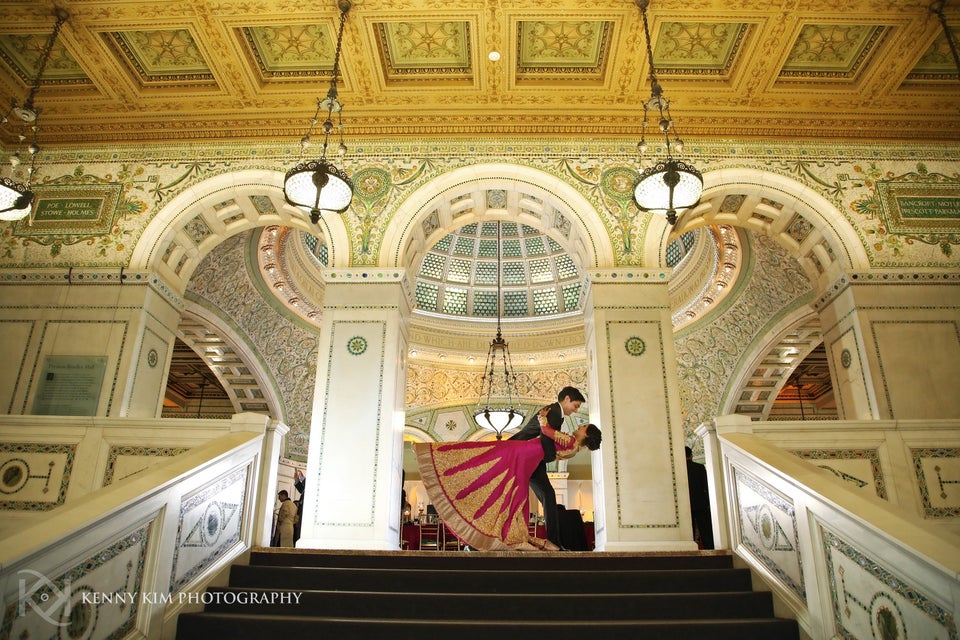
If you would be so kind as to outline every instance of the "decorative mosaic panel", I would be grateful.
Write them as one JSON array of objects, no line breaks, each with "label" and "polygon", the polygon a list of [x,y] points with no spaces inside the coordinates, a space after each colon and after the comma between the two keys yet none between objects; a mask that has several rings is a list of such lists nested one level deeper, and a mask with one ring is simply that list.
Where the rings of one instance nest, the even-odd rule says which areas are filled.
[{"label": "decorative mosaic panel", "polygon": [[188,450],[186,447],[156,447],[134,446],[111,446],[108,453],[108,460],[104,475],[103,486],[107,486],[116,480],[122,480],[143,470],[167,458],[175,456]]},{"label": "decorative mosaic panel", "polygon": [[72,444],[16,443],[0,443],[0,510],[46,511],[63,504],[69,484],[77,446]]},{"label": "decorative mosaic panel", "polygon": [[831,472],[840,479],[850,483],[857,488],[867,487],[872,489],[878,497],[886,499],[887,493],[877,450],[873,449],[814,449],[810,450],[790,450],[796,455],[815,464],[819,467]]},{"label": "decorative mosaic panel", "polygon": [[951,518],[960,517],[960,448],[922,448],[910,450],[919,487],[925,516],[929,518]]},{"label": "decorative mosaic panel", "polygon": [[824,550],[834,613],[835,633],[844,640],[877,639],[925,639],[952,640],[958,638],[956,622],[951,612],[941,607],[938,601],[949,594],[925,594],[907,580],[860,551],[850,542],[821,527]]},{"label": "decorative mosaic panel", "polygon": [[209,227],[201,216],[196,216],[195,218],[185,225],[184,229],[187,234],[195,244],[201,244],[203,240],[213,234]]},{"label": "decorative mosaic panel", "polygon": [[763,565],[787,587],[802,599],[806,598],[799,544],[799,536],[794,505],[789,499],[754,477],[739,469],[734,469],[734,483],[737,499],[740,536],[740,543],[749,549]]},{"label": "decorative mosaic panel", "polygon": [[170,593],[178,591],[238,543],[244,518],[244,503],[250,465],[232,471],[186,497],[181,501],[179,524],[170,581]]},{"label": "decorative mosaic panel", "polygon": [[[960,232],[960,182],[948,178],[944,176],[908,174],[897,178],[877,181],[877,193],[880,206],[879,210],[890,232],[902,234],[921,234],[939,232]],[[939,177],[943,182],[933,181]]]},{"label": "decorative mosaic panel", "polygon": [[[21,585],[18,600],[8,603],[0,632],[1,638],[124,638],[133,630],[143,596],[141,591],[150,524],[145,524],[95,552],[59,575],[45,575],[26,568],[17,572],[17,580]],[[104,602],[104,594],[114,595],[113,602]]]},{"label": "decorative mosaic panel", "polygon": [[27,220],[17,224],[15,228],[15,233],[26,236],[48,236],[69,234],[102,235],[110,231],[118,213],[122,213],[121,202],[122,183],[106,183],[104,184],[79,184],[47,185],[36,188],[37,199],[32,220]]}]

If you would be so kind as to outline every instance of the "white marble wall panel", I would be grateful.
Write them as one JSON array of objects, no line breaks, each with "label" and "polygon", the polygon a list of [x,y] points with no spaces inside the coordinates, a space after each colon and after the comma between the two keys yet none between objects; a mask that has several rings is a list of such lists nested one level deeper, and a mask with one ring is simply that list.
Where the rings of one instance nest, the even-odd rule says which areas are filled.
[{"label": "white marble wall panel", "polygon": [[250,465],[232,471],[209,484],[184,497],[180,507],[180,518],[170,580],[170,593],[178,591],[200,573],[229,551],[240,539],[242,526],[246,517],[244,513],[244,499],[247,489]]},{"label": "white marble wall panel", "polygon": [[832,600],[836,637],[853,640],[863,638],[896,639],[952,640],[958,637],[955,617],[951,611],[945,608],[936,594],[927,593],[909,578],[886,566],[883,560],[860,551],[857,542],[821,529]]}]

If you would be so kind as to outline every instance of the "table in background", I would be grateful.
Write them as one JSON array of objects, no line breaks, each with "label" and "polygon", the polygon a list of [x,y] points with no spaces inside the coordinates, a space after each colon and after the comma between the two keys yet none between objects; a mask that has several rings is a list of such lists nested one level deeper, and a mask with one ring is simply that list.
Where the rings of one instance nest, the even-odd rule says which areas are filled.
[{"label": "table in background", "polygon": [[[402,549],[407,550],[419,550],[420,530],[419,524],[404,524],[402,528],[401,537]],[[584,548],[580,549],[575,549],[570,546],[571,550],[593,550],[595,538],[594,523],[592,522],[583,523],[581,518],[583,533],[582,543]],[[536,537],[545,538],[545,527],[539,524],[536,529]],[[580,516],[579,512],[573,512]]]}]

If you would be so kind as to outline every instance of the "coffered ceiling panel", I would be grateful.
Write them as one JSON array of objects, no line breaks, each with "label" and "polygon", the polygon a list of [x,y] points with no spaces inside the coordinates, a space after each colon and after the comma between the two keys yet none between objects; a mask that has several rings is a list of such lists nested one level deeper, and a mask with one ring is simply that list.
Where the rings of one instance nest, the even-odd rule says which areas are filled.
[{"label": "coffered ceiling panel", "polygon": [[561,21],[525,20],[518,23],[517,65],[516,70],[518,79],[543,80],[549,79],[564,80],[589,80],[602,79],[607,64],[613,28],[612,21]]},{"label": "coffered ceiling panel", "polygon": [[162,83],[212,83],[213,76],[190,31],[186,29],[166,29],[168,30],[111,32],[104,35],[119,59],[123,61],[131,74],[137,78],[142,86],[156,85]]},{"label": "coffered ceiling panel", "polygon": [[[356,0],[347,17],[342,47],[340,97],[345,106],[345,134],[358,140],[389,136],[592,135],[636,138],[650,86],[642,19],[634,0],[464,0],[454,3],[431,0]],[[926,1],[744,0],[653,0],[648,12],[656,72],[686,139],[960,140],[960,78],[939,20]],[[64,0],[60,3],[70,14],[48,64],[35,102],[43,111],[44,144],[125,144],[185,140],[299,140],[329,82],[339,20],[336,0],[300,4],[286,0]],[[54,25],[53,2],[0,0],[0,105],[25,98],[36,75],[39,55]],[[960,36],[960,1],[947,1],[944,13],[953,33]],[[13,142],[13,132],[2,131],[2,141]]]},{"label": "coffered ceiling panel", "polygon": [[809,24],[803,27],[792,48],[779,74],[781,79],[789,78],[818,79],[853,79],[869,58],[876,53],[885,36],[889,33],[889,28],[877,25],[855,25]]},{"label": "coffered ceiling panel", "polygon": [[262,80],[274,80],[312,78],[327,76],[332,72],[336,45],[336,34],[330,25],[302,24],[296,25],[286,24],[275,26],[255,26],[241,27],[239,31],[242,41]]},{"label": "coffered ceiling panel", "polygon": [[[0,34],[0,54],[7,71],[13,74],[25,87],[29,87],[37,76],[39,60],[48,39],[48,35],[31,34],[27,35]],[[60,86],[68,84],[90,84],[90,80],[71,53],[60,43],[56,43],[51,52],[44,76],[45,84]]]},{"label": "coffered ceiling panel", "polygon": [[672,22],[661,25],[654,55],[657,73],[666,77],[672,74],[681,74],[705,76],[726,75],[733,66],[751,29],[749,24],[724,22]]},{"label": "coffered ceiling panel", "polygon": [[387,84],[408,81],[441,81],[472,80],[474,72],[471,56],[471,32],[469,23],[465,21],[412,21],[408,22],[378,22],[374,24],[380,58],[383,65],[383,75]]}]

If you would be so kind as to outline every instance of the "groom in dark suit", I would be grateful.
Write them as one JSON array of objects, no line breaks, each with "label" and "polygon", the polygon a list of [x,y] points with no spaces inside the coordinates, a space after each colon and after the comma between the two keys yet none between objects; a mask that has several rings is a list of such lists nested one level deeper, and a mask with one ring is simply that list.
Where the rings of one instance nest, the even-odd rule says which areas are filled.
[{"label": "groom in dark suit", "polygon": [[[531,476],[530,486],[542,506],[545,520],[546,538],[560,548],[559,521],[555,491],[549,480],[545,464],[556,460],[556,448],[553,438],[541,437],[540,441],[544,451],[544,457]],[[550,405],[547,420],[550,426],[557,430],[561,430],[565,416],[569,415],[577,411],[585,400],[583,395],[576,387],[566,386],[558,394],[558,401]],[[540,437],[539,412],[535,412],[521,430],[509,439],[526,440]]]}]

